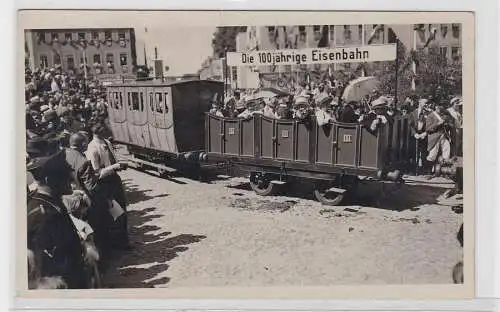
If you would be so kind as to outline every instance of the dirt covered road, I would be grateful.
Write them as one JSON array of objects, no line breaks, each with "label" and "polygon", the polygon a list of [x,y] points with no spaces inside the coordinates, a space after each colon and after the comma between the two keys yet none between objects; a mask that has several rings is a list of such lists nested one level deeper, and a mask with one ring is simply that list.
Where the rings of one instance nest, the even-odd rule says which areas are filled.
[{"label": "dirt covered road", "polygon": [[328,207],[316,202],[302,186],[289,187],[284,196],[262,197],[255,195],[244,178],[226,178],[204,183],[184,178],[165,179],[143,172],[129,169],[121,173],[126,189],[129,202],[130,237],[135,247],[132,251],[115,254],[104,277],[105,287],[128,288],[132,287],[225,286],[258,286],[360,284],[390,284],[451,283],[451,269],[462,256],[456,233],[462,221],[462,215],[453,212],[449,203],[439,202],[439,196],[451,185],[430,183],[405,185],[395,193],[381,200],[376,200],[378,185],[369,184],[361,186],[350,206]]}]

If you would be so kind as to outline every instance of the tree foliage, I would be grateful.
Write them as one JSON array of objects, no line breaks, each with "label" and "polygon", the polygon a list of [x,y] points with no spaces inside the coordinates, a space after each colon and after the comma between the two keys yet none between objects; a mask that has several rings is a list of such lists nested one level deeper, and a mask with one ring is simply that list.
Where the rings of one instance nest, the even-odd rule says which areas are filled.
[{"label": "tree foliage", "polygon": [[221,58],[225,57],[225,52],[236,52],[236,37],[238,33],[246,31],[246,26],[229,26],[227,27],[217,27],[217,28],[213,36],[212,42],[213,54],[215,58]]},{"label": "tree foliage", "polygon": [[[379,65],[375,64],[375,68],[371,73],[379,78],[380,84],[379,88],[382,93],[396,95],[396,71],[397,73],[397,96],[398,102],[403,101],[406,97],[413,93],[422,97],[431,97],[437,100],[462,93],[462,67],[460,59],[454,60],[450,60],[445,56],[441,54],[438,48],[432,47],[424,50],[407,52],[402,44],[399,44],[397,53],[398,57],[397,62],[381,62]],[[415,92],[411,91],[411,86],[412,78],[415,78]],[[414,60],[416,64],[416,75],[413,73],[412,66]]]}]

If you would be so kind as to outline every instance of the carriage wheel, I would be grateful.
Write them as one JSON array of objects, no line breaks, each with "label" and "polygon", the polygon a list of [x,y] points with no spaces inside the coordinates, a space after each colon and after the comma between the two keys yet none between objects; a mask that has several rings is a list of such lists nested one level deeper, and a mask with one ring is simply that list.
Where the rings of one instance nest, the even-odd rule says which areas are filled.
[{"label": "carriage wheel", "polygon": [[315,198],[320,202],[325,205],[332,206],[336,206],[340,204],[343,200],[345,196],[345,193],[339,193],[331,191],[328,191],[329,187],[327,187],[319,186],[315,188],[314,193]]},{"label": "carriage wheel", "polygon": [[277,185],[273,184],[264,174],[258,173],[252,173],[250,177],[250,183],[251,187],[255,192],[257,194],[262,196],[266,196],[271,195],[277,191]]},{"label": "carriage wheel", "polygon": [[342,202],[349,192],[352,192],[357,186],[357,181],[358,183],[357,177],[343,177],[348,181],[345,181],[343,187],[348,190],[342,193],[339,193],[329,189],[334,185],[334,181],[329,181],[319,182],[315,185],[314,194],[315,198],[320,202],[325,205],[332,206],[337,206]]}]

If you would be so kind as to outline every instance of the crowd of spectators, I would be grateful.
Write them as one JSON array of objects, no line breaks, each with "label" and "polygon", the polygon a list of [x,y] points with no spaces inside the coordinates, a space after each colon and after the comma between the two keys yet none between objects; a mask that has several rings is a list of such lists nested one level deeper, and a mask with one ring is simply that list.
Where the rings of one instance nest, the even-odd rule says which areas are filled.
[{"label": "crowd of spectators", "polygon": [[236,90],[225,99],[224,103],[213,102],[211,113],[219,117],[238,118],[249,118],[255,114],[259,114],[273,119],[297,119],[305,121],[315,120],[318,126],[323,126],[331,122],[354,123],[359,123],[370,132],[376,133],[379,127],[388,123],[392,123],[397,116],[406,116],[409,121],[412,145],[415,145],[415,153],[412,157],[415,164],[414,174],[426,174],[432,176],[440,175],[448,167],[452,166],[451,172],[456,169],[457,157],[462,157],[462,99],[460,95],[443,95],[438,92],[434,95],[421,95],[413,94],[396,103],[393,96],[382,94],[377,89],[369,90],[361,98],[346,101],[343,96],[344,85],[325,80],[295,86],[286,91],[278,90],[273,96],[261,96],[261,90]]},{"label": "crowd of spectators", "polygon": [[28,278],[29,288],[92,288],[101,286],[100,278],[103,260],[112,249],[130,249],[127,231],[126,202],[122,182],[117,171],[127,168],[126,163],[118,161],[113,151],[108,124],[106,93],[99,81],[66,73],[59,68],[25,70],[27,202],[28,211],[27,220]]}]

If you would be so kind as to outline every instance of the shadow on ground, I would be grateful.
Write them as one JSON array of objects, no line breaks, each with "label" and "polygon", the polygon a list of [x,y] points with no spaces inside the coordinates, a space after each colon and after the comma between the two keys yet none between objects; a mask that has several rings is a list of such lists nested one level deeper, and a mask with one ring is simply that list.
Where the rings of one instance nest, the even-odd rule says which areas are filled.
[{"label": "shadow on ground", "polygon": [[123,182],[124,188],[125,186],[125,191],[127,200],[127,204],[130,205],[138,203],[149,200],[155,198],[167,197],[170,194],[165,193],[157,195],[147,195],[146,193],[153,191],[152,189],[140,189],[139,186],[131,182],[133,180],[129,179],[124,179]]},{"label": "shadow on ground", "polygon": [[[128,211],[128,218],[129,236],[133,249],[129,251],[114,251],[109,254],[105,271],[103,277],[105,288],[150,288],[155,286],[168,284],[171,278],[165,277],[157,278],[158,275],[168,270],[169,266],[168,262],[177,257],[180,253],[188,251],[190,244],[199,242],[206,237],[202,235],[182,234],[171,236],[171,232],[149,223],[154,220],[165,216],[156,212],[158,208],[150,207],[139,210]],[[158,196],[150,196],[145,194],[148,190],[141,190],[129,181],[125,180],[127,198],[130,204],[144,201]],[[168,196],[168,194],[160,195],[161,196]]]},{"label": "shadow on ground", "polygon": [[[340,205],[358,205],[364,207],[371,207],[394,211],[415,210],[419,210],[420,206],[428,204],[437,204],[439,195],[440,197],[448,188],[434,185],[408,184],[382,183],[378,182],[363,182],[358,185],[356,189],[348,195]],[[278,195],[283,195],[292,198],[297,198],[310,200],[314,200],[313,191],[315,186],[311,183],[290,183],[280,188]],[[252,191],[251,185],[247,182],[226,186],[229,188],[244,191]]]}]

